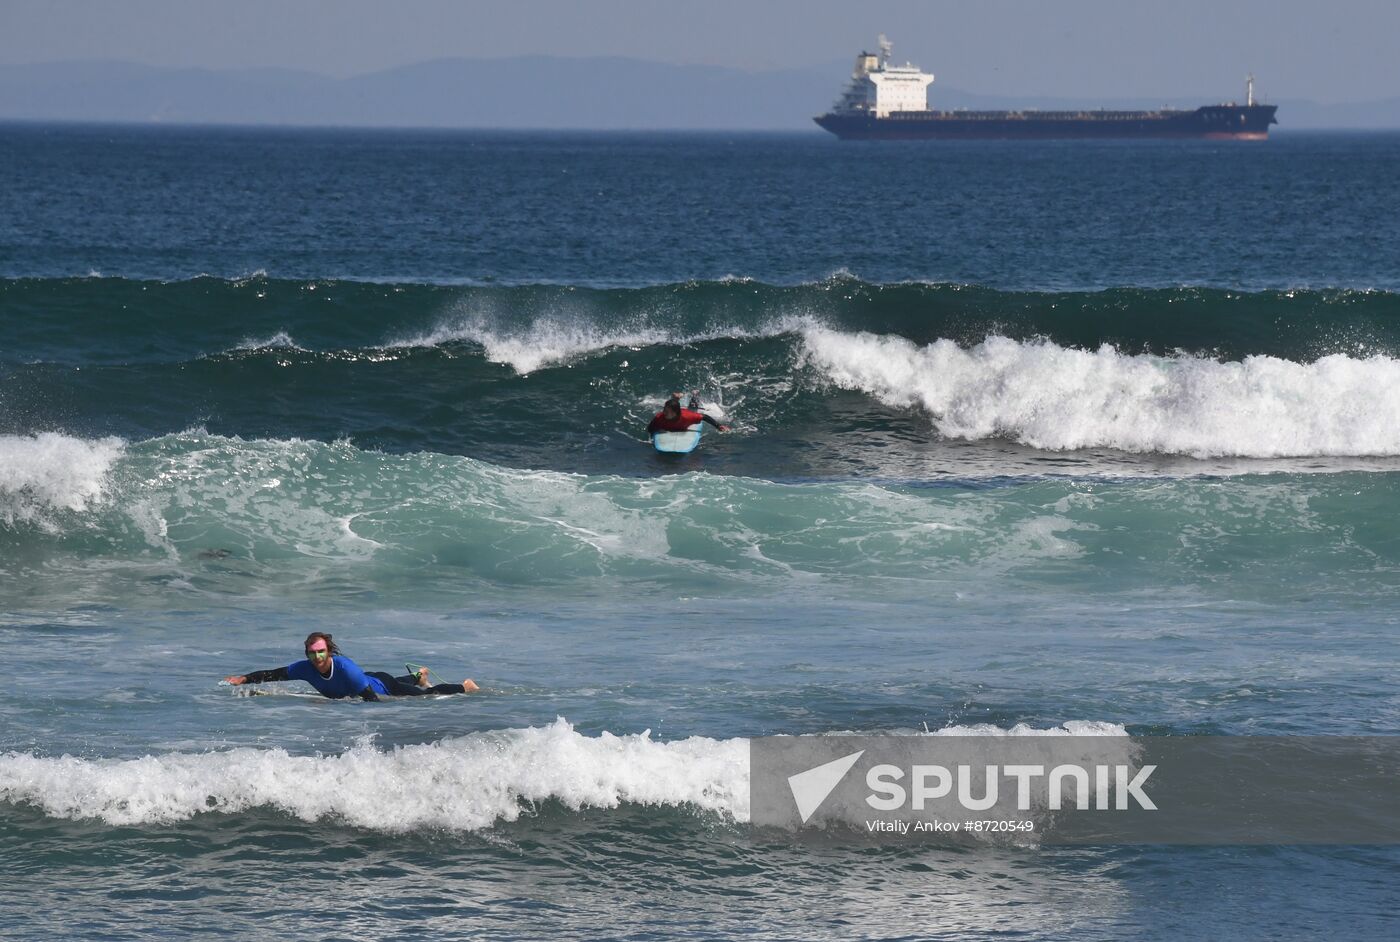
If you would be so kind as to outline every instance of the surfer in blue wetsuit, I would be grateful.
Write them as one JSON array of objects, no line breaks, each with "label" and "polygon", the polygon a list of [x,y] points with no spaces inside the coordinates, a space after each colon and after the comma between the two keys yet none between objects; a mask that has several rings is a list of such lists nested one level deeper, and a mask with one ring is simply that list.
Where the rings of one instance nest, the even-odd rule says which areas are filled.
[{"label": "surfer in blue wetsuit", "polygon": [[729,426],[721,424],[712,417],[698,411],[700,404],[698,398],[692,393],[689,408],[682,408],[679,393],[675,393],[664,403],[662,411],[656,413],[647,428],[647,434],[652,435],[658,432],[667,432],[686,431],[692,426],[702,422],[710,424],[722,432],[729,430]]},{"label": "surfer in blue wetsuit", "polygon": [[427,685],[427,668],[420,668],[416,674],[396,678],[385,672],[365,672],[355,662],[341,654],[330,633],[312,632],[303,643],[306,657],[287,666],[226,677],[225,681],[232,685],[253,684],[292,680],[305,680],[324,696],[335,699],[355,697],[373,701],[384,697],[471,693],[480,689],[470,678],[459,684]]}]

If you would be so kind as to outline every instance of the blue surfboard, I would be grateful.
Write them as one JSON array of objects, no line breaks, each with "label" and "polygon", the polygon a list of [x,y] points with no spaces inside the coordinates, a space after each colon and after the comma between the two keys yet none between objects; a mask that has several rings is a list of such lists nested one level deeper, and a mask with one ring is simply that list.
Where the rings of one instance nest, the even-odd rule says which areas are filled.
[{"label": "blue surfboard", "polygon": [[656,451],[662,453],[675,453],[680,454],[692,452],[698,445],[701,439],[703,424],[697,424],[684,431],[666,431],[653,433],[652,442]]}]

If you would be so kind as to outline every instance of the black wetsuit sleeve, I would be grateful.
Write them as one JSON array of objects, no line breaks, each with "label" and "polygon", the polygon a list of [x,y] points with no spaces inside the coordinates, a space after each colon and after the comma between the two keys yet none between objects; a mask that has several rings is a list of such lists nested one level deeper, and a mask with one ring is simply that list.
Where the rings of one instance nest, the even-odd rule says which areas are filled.
[{"label": "black wetsuit sleeve", "polygon": [[364,701],[380,701],[381,697],[375,691],[372,686],[366,686],[360,695]]},{"label": "black wetsuit sleeve", "polygon": [[290,679],[286,667],[280,667],[274,669],[250,672],[245,677],[245,683],[254,684],[269,682],[286,681]]},{"label": "black wetsuit sleeve", "polygon": [[722,428],[721,424],[710,415],[702,413],[703,422],[710,424],[718,429]]}]

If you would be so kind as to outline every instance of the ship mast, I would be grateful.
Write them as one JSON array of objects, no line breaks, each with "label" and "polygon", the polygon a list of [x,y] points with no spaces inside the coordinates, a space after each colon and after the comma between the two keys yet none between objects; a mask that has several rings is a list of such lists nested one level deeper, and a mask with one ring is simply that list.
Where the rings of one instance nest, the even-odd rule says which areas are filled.
[{"label": "ship mast", "polygon": [[1254,85],[1254,77],[1252,73],[1249,73],[1247,77],[1247,106],[1251,107],[1255,106],[1253,89]]},{"label": "ship mast", "polygon": [[883,71],[888,64],[892,51],[892,44],[883,33],[878,36],[878,42],[880,50],[880,67]]}]

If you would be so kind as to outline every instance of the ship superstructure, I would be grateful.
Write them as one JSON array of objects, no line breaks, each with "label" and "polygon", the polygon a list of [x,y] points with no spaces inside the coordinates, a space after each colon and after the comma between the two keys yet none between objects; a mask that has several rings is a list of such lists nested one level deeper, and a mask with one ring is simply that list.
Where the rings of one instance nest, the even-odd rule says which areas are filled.
[{"label": "ship superstructure", "polygon": [[908,63],[903,66],[889,66],[892,44],[882,33],[879,37],[879,55],[862,51],[857,57],[850,81],[843,94],[833,107],[833,113],[861,114],[884,118],[895,112],[910,112],[927,111],[927,88],[935,80],[933,76]]}]

